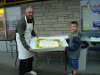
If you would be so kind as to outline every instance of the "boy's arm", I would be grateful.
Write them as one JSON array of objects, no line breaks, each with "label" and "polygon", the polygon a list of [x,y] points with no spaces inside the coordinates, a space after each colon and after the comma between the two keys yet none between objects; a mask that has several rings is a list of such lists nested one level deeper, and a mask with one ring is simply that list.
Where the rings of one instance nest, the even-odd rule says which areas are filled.
[{"label": "boy's arm", "polygon": [[80,49],[81,40],[80,36],[77,36],[73,38],[72,45],[71,45],[68,47],[66,47],[66,50],[70,50],[73,51],[78,49],[79,47]]}]

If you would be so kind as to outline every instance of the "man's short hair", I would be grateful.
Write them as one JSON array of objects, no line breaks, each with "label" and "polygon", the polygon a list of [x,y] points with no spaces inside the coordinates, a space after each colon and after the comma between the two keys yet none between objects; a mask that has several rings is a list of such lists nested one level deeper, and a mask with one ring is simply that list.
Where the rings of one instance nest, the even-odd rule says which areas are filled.
[{"label": "man's short hair", "polygon": [[32,9],[33,10],[32,6],[28,6],[25,10],[26,12],[28,9]]}]

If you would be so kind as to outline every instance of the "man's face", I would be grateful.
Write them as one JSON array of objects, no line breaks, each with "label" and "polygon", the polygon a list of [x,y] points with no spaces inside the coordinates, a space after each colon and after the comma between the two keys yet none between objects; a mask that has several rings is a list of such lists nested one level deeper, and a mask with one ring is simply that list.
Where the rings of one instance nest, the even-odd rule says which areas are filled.
[{"label": "man's face", "polygon": [[26,10],[26,14],[27,18],[31,20],[33,17],[33,13],[34,15],[33,9],[29,8],[31,9],[28,9]]},{"label": "man's face", "polygon": [[73,33],[77,31],[78,27],[76,24],[72,24],[71,23],[70,28],[71,33]]}]

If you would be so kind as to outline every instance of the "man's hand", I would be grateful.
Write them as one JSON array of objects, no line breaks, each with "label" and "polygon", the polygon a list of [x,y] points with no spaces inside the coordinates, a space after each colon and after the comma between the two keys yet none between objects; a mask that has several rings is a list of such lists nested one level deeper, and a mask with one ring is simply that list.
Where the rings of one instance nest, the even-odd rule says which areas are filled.
[{"label": "man's hand", "polygon": [[32,48],[29,48],[29,50],[35,57],[35,53],[36,54]]}]

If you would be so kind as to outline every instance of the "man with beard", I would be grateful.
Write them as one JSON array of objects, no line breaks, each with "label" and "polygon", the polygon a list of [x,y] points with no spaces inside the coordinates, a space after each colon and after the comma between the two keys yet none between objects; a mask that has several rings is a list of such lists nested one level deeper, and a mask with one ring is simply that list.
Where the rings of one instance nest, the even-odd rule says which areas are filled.
[{"label": "man with beard", "polygon": [[22,19],[18,22],[16,32],[16,38],[18,50],[18,57],[20,61],[19,66],[19,75],[23,75],[27,73],[29,73],[33,75],[37,75],[37,73],[33,71],[32,72],[32,67],[33,57],[34,53],[29,45],[30,41],[32,37],[36,37],[37,36],[34,30],[34,20],[33,16],[34,12],[32,8],[33,7],[30,7],[26,8],[25,12],[25,16],[21,18]]}]

